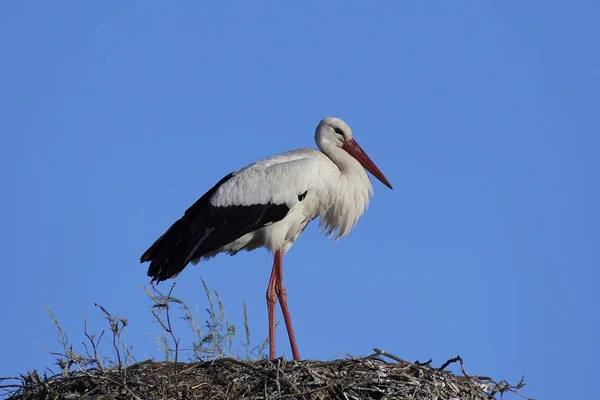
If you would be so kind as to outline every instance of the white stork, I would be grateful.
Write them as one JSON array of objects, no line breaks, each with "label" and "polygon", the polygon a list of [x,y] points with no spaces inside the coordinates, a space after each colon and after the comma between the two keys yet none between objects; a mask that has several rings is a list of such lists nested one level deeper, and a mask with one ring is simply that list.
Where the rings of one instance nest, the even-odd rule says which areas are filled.
[{"label": "white stork", "polygon": [[208,259],[219,253],[235,254],[240,251],[266,247],[274,256],[274,262],[266,294],[269,323],[270,359],[275,359],[275,303],[279,299],[287,330],[294,360],[300,360],[286,299],[286,290],[283,284],[282,258],[310,222],[318,216],[323,230],[336,239],[345,237],[355,225],[367,207],[373,188],[365,169],[392,190],[392,186],[354,139],[351,128],[341,119],[330,117],[322,120],[316,128],[315,140],[319,149],[297,149],[261,160],[228,174],[191,206],[141,257],[141,262],[150,262],[148,274],[156,283],[176,276],[191,262],[196,265],[201,259]]}]

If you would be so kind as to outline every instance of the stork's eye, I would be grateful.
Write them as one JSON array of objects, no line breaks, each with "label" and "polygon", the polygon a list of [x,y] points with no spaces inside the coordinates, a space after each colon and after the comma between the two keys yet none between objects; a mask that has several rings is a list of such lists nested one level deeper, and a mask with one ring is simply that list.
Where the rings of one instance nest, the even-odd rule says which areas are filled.
[{"label": "stork's eye", "polygon": [[339,135],[341,135],[345,140],[345,136],[343,131],[339,128],[334,128],[334,132]]}]

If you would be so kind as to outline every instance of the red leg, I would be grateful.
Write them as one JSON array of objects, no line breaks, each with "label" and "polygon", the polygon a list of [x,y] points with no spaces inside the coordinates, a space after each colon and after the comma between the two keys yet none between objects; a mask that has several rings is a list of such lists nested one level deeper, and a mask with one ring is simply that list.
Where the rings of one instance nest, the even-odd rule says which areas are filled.
[{"label": "red leg", "polygon": [[275,255],[274,270],[277,268],[275,288],[276,293],[279,300],[287,330],[294,360],[300,361],[300,357],[298,351],[289,310],[287,303],[287,292],[283,284],[282,255],[282,251],[278,249]]},{"label": "red leg", "polygon": [[276,263],[274,263],[269,283],[266,294],[267,305],[268,307],[269,331],[269,358],[273,361],[276,357],[276,352],[275,331],[276,327],[275,314],[275,306],[277,299],[276,291],[277,277],[277,268]]}]

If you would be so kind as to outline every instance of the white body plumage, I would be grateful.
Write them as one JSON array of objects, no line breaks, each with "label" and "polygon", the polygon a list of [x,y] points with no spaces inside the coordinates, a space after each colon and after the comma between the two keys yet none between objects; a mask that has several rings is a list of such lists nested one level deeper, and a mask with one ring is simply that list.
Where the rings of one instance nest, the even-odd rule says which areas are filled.
[{"label": "white body plumage", "polygon": [[345,237],[355,225],[367,207],[373,191],[371,182],[365,170],[357,161],[350,157],[346,170],[342,170],[325,154],[315,149],[297,149],[261,160],[235,172],[231,179],[219,187],[210,200],[211,205],[225,207],[233,205],[274,204],[286,204],[290,210],[282,220],[268,224],[262,228],[249,233],[211,253],[203,257],[209,257],[221,252],[236,253],[241,250],[251,250],[263,246],[273,253],[279,249],[286,253],[312,219],[320,216],[320,224],[328,235],[334,235],[336,239]]}]

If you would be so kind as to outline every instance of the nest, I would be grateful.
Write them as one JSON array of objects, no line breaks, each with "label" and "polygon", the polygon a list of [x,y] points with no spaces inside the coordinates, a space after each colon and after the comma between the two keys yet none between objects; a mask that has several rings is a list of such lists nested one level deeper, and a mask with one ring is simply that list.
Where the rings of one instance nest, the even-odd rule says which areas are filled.
[{"label": "nest", "polygon": [[[411,363],[376,349],[376,353],[367,357],[336,360],[328,362],[310,360],[298,362],[279,359],[272,361],[265,360],[245,361],[229,358],[193,363],[145,361],[120,370],[80,370],[66,375],[42,378],[34,372],[22,377],[19,387],[10,395],[11,399],[183,399],[342,399],[346,400],[353,399],[475,399],[490,400],[507,391],[516,393],[525,383],[513,386],[504,381],[496,382],[487,377],[466,375],[461,358],[457,357],[436,368],[427,363]],[[452,362],[460,362],[461,375],[457,375],[444,370]]]}]

